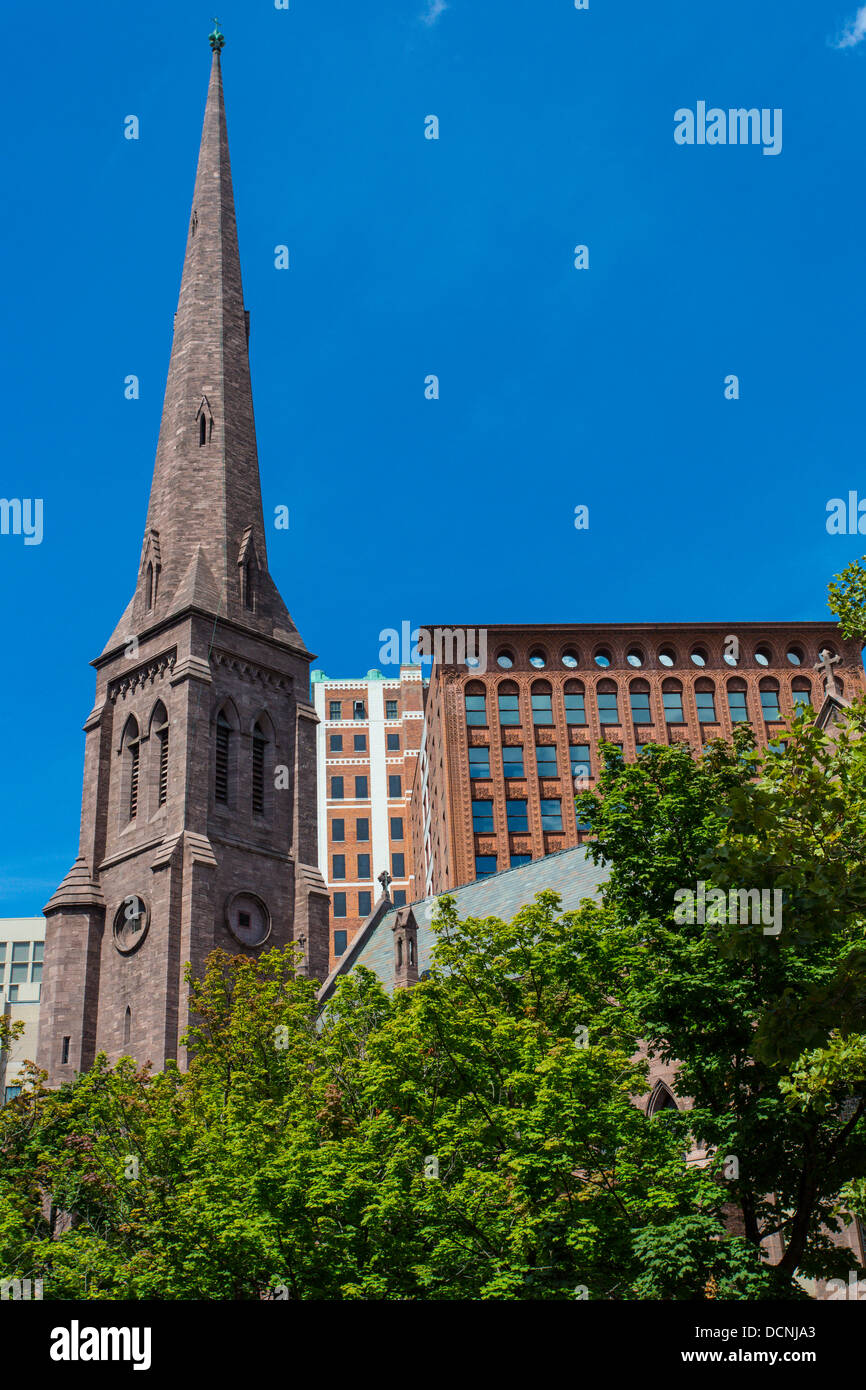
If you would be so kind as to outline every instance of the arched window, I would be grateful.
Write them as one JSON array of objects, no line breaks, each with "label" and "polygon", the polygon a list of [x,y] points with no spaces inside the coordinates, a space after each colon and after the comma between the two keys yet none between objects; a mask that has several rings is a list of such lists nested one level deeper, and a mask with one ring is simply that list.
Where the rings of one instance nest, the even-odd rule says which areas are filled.
[{"label": "arched window", "polygon": [[698,719],[699,723],[717,723],[718,719],[715,706],[715,688],[714,683],[709,677],[702,677],[697,680],[695,687],[695,699]]},{"label": "arched window", "polygon": [[600,724],[618,724],[620,720],[618,705],[618,691],[616,683],[609,679],[604,679],[597,685],[597,704]]},{"label": "arched window", "polygon": [[154,596],[154,571],[152,562],[149,561],[146,572],[146,606],[147,610],[152,609]]},{"label": "arched window", "polygon": [[482,681],[472,681],[465,687],[465,709],[467,725],[487,726],[486,691]]},{"label": "arched window", "polygon": [[215,758],[215,797],[217,802],[228,805],[229,799],[229,778],[231,741],[233,730],[224,710],[217,714],[216,727]]},{"label": "arched window", "polygon": [[663,704],[665,715],[665,720],[667,724],[684,722],[684,716],[682,698],[682,683],[678,680],[669,678],[662,683]]},{"label": "arched window", "polygon": [[520,724],[519,696],[517,683],[511,681],[502,681],[498,688],[498,714],[500,726],[514,726]]},{"label": "arched window", "polygon": [[396,944],[396,962],[398,968],[402,967],[403,961],[403,947],[402,938],[398,937]]},{"label": "arched window", "polygon": [[129,1046],[131,1038],[131,1009],[127,1005],[124,1016],[123,1037],[123,1044],[125,1047]]},{"label": "arched window", "polygon": [[268,739],[259,721],[253,727],[252,746],[252,810],[255,815],[265,815],[265,750]]},{"label": "arched window", "polygon": [[413,938],[408,938],[408,963],[410,967],[415,965],[415,944]]},{"label": "arched window", "polygon": [[531,703],[533,724],[537,726],[553,725],[552,700],[552,687],[548,681],[534,681],[531,688]]},{"label": "arched window", "polygon": [[781,719],[781,714],[779,704],[779,684],[776,679],[767,677],[762,679],[760,683],[760,697],[763,717],[765,721],[777,721]]},{"label": "arched window", "polygon": [[151,717],[150,729],[152,737],[155,741],[156,763],[155,781],[156,805],[160,807],[166,804],[167,796],[169,761],[169,727],[167,714],[164,704],[160,701],[156,706]]},{"label": "arched window", "polygon": [[649,1099],[646,1111],[648,1118],[665,1110],[672,1110],[677,1111],[679,1108],[671,1091],[665,1083],[659,1080],[656,1084]]},{"label": "arched window", "polygon": [[749,717],[747,701],[747,689],[746,682],[741,678],[732,678],[727,685],[727,695],[730,718],[732,722],[739,722],[748,721]]},{"label": "arched window", "polygon": [[635,679],[630,683],[629,690],[631,716],[634,723],[648,724],[654,722],[650,703],[650,685],[645,679]]},{"label": "arched window", "polygon": [[202,447],[207,441],[207,424],[204,412],[202,412],[200,416],[200,437],[199,442]]},{"label": "arched window", "polygon": [[138,725],[134,717],[130,716],[124,728],[121,746],[123,783],[122,788],[123,803],[127,820],[131,821],[136,817],[138,809],[140,761],[140,737]]}]

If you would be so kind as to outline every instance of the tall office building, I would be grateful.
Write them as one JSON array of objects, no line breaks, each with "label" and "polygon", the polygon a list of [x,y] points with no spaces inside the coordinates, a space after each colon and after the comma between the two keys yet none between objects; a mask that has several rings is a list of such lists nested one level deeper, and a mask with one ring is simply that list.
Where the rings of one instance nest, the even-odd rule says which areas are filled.
[{"label": "tall office building", "polygon": [[403,666],[392,679],[373,669],[363,678],[330,679],[320,670],[311,675],[314,705],[319,721],[317,737],[318,834],[321,872],[331,891],[331,967],[340,958],[382,891],[379,876],[385,871],[391,876],[390,893],[394,903],[412,902],[417,891],[409,821],[410,801],[423,724],[423,680],[421,667]]}]

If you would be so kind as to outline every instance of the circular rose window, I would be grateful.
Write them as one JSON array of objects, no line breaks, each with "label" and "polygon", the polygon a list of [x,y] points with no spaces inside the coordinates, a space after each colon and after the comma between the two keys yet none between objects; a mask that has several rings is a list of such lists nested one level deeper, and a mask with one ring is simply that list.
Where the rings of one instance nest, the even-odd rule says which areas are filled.
[{"label": "circular rose window", "polygon": [[114,946],[122,954],[131,954],[140,946],[146,935],[149,927],[149,910],[145,901],[137,895],[129,895],[122,902],[115,915],[113,927]]},{"label": "circular rose window", "polygon": [[243,891],[229,897],[226,904],[226,925],[233,936],[240,944],[249,947],[261,946],[269,937],[271,929],[270,914],[264,902],[257,896]]}]

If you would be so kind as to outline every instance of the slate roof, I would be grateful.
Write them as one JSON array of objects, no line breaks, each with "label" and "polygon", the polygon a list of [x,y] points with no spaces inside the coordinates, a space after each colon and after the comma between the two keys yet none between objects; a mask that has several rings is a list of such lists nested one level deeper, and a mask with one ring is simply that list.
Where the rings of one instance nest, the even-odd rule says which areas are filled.
[{"label": "slate roof", "polygon": [[[596,896],[608,873],[603,867],[593,865],[582,847],[577,846],[450,890],[447,895],[455,899],[459,918],[492,916],[509,921],[520,908],[534,901],[536,894],[546,889],[554,890],[562,899],[562,911],[576,909],[583,898]],[[394,989],[394,943],[392,930],[398,909],[381,897],[344,955],[319,992],[319,1001],[324,1004],[333,992],[338,978],[360,964],[375,972],[389,991]],[[417,938],[419,974],[429,968],[436,937],[431,927],[438,898],[432,895],[411,905],[418,928]]]}]

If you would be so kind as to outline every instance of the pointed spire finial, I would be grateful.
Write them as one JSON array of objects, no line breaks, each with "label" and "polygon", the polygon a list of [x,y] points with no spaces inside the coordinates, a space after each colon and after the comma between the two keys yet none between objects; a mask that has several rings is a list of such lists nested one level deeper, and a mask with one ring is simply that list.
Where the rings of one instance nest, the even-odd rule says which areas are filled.
[{"label": "pointed spire finial", "polygon": [[224,36],[221,32],[218,19],[214,18],[213,22],[215,26],[214,30],[209,37],[210,45],[213,52],[220,53],[224,46],[225,40]]}]

